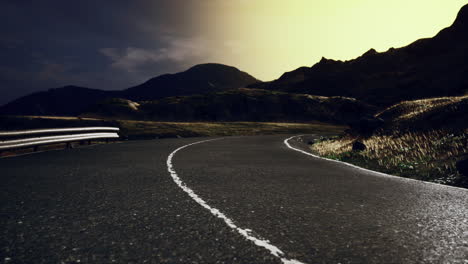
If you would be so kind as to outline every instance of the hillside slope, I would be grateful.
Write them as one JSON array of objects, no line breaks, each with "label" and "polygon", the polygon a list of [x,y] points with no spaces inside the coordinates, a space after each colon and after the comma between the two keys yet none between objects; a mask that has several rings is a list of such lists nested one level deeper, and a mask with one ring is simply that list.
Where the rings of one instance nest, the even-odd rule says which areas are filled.
[{"label": "hillside slope", "polygon": [[[468,177],[457,170],[456,163],[467,158],[468,148],[468,123],[466,122],[468,114],[468,96],[460,96],[407,101],[392,105],[375,116],[385,120],[383,126],[371,135],[357,135],[348,133],[340,138],[318,142],[310,147],[315,152],[323,156],[348,162],[374,170],[395,175],[468,188]],[[356,141],[366,147],[358,149],[355,145]]]},{"label": "hillside slope", "polygon": [[345,124],[358,119],[363,115],[374,113],[375,108],[351,98],[339,97],[326,97],[270,91],[257,89],[245,89],[241,88],[222,92],[199,95],[163,98],[159,100],[141,102],[136,109],[131,102],[124,99],[117,99],[107,100],[92,107],[84,116],[91,117],[105,117],[109,118],[126,117],[159,121],[318,121]]},{"label": "hillside slope", "polygon": [[391,131],[411,131],[434,130],[441,129],[454,131],[468,129],[467,117],[468,115],[468,94],[467,96],[434,98],[409,101],[404,101],[390,107],[375,115],[385,121],[385,129]]}]

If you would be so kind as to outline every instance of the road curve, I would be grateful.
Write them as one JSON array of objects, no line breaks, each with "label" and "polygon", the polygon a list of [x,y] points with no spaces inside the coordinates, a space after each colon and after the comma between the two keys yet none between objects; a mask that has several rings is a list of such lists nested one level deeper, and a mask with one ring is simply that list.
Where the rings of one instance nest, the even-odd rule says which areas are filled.
[{"label": "road curve", "polygon": [[[305,263],[468,263],[468,190],[392,177],[382,177],[377,174],[309,156],[288,148],[283,142],[286,136],[264,136],[259,137],[231,137],[187,146],[175,153],[176,149],[205,139],[176,139],[130,142],[69,150],[47,152],[11,158],[0,159],[0,224],[2,228],[2,239],[0,245],[0,263],[46,263],[55,262],[110,263],[280,263],[289,260]],[[241,230],[248,230],[248,234],[281,250],[280,257],[248,239],[190,196],[181,186],[189,188],[211,208],[217,209]],[[168,157],[172,152],[171,167],[182,183],[178,186],[168,169]],[[304,147],[291,139],[290,144],[297,148]]]}]

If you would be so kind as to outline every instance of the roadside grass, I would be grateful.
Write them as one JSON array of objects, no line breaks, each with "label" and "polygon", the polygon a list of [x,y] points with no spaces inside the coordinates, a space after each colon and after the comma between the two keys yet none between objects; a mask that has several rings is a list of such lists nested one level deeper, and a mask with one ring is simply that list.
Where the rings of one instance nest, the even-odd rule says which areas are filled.
[{"label": "roadside grass", "polygon": [[0,116],[0,130],[16,130],[46,128],[91,126],[118,126],[121,130],[119,134],[125,139],[148,139],[172,137],[195,137],[218,136],[265,135],[278,134],[312,134],[331,135],[342,134],[347,127],[319,122],[298,123],[278,122],[168,122],[125,120],[117,120],[90,118],[70,117],[44,116]]},{"label": "roadside grass", "polygon": [[[403,132],[397,131],[390,134],[379,133],[367,139],[359,139],[358,137],[348,136],[337,139],[327,140],[315,143],[311,147],[312,151],[320,156],[352,163],[362,167],[390,174],[427,181],[468,188],[468,180],[458,173],[454,165],[458,159],[468,152],[468,129],[456,131],[450,131],[438,130],[419,132]],[[352,143],[358,139],[367,146],[366,150],[362,151],[352,151]]]},{"label": "roadside grass", "polygon": [[306,123],[280,123],[258,122],[162,122],[144,121],[118,120],[119,127],[121,128],[124,135],[130,139],[137,139],[169,137],[205,137],[212,136],[244,136],[261,135],[284,134],[313,134],[317,133],[322,134],[338,134],[343,132],[346,127],[316,122]]}]

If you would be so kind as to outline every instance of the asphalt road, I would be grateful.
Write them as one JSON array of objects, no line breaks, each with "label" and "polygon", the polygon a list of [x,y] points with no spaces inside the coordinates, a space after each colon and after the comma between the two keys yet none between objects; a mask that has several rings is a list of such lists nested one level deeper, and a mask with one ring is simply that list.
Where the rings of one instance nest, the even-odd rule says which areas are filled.
[{"label": "asphalt road", "polygon": [[[286,136],[264,136],[260,137],[232,137],[190,145],[174,153],[177,148],[205,139],[174,139],[129,142],[50,152],[0,159],[0,263],[267,263],[423,263],[468,263],[468,190],[379,175],[306,155],[288,148],[283,142]],[[171,165],[174,173],[168,173],[168,156],[172,153]],[[273,255],[271,247],[281,250],[281,254]],[[180,187],[174,179],[175,173],[180,180]],[[194,195],[206,203],[204,208]],[[291,140],[293,146],[300,148],[300,144]]]}]

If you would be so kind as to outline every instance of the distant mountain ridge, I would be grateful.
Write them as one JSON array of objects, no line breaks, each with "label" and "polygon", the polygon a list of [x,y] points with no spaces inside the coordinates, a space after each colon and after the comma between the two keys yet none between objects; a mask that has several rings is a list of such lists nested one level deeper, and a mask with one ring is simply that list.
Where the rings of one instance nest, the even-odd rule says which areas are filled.
[{"label": "distant mountain ridge", "polygon": [[252,76],[233,67],[220,64],[209,63],[197,65],[191,68],[186,71],[174,74],[167,74],[156,77],[149,80],[143,84],[120,91],[107,91],[74,86],[67,86],[34,93],[17,99],[1,107],[0,108],[0,114],[31,115],[79,115],[89,107],[107,98],[125,98],[135,100],[153,100],[171,96],[189,95],[223,91],[231,89],[244,87],[258,81]]},{"label": "distant mountain ridge", "polygon": [[356,59],[344,62],[324,58],[318,63],[311,67],[302,67],[284,74],[276,81],[254,84],[248,87],[272,90],[328,96],[344,96],[357,98],[371,104],[387,106],[405,100],[433,97],[463,95],[468,91],[468,5],[465,5],[460,11],[453,25],[443,30],[432,38],[418,40],[408,46],[396,49],[392,48],[385,52],[379,53],[372,49]]},{"label": "distant mountain ridge", "polygon": [[75,86],[66,86],[59,88],[55,88],[44,91],[34,93],[15,100],[1,107],[0,108],[0,114],[29,115],[50,115],[65,116],[69,115],[73,116],[78,114],[97,102],[109,97],[119,96],[121,92],[113,91],[106,91]]},{"label": "distant mountain ridge", "polygon": [[[312,67],[302,67],[282,75],[279,79],[269,82],[260,82],[250,75],[233,67],[214,63],[197,65],[183,72],[163,75],[153,78],[142,84],[120,91],[106,91],[73,86],[69,86],[36,93],[20,98],[0,108],[0,114],[25,115],[66,115],[77,116],[84,113],[99,114],[110,117],[119,116],[167,120],[284,120],[306,120],[310,118],[345,123],[347,111],[351,111],[349,118],[354,119],[361,114],[369,114],[368,110],[376,106],[380,110],[403,101],[440,97],[465,95],[468,91],[468,4],[460,10],[454,23],[449,27],[442,30],[432,38],[420,39],[405,47],[393,48],[381,53],[371,49],[358,58],[344,62],[324,58]],[[329,108],[322,108],[318,106],[332,102]],[[311,110],[318,111],[319,115],[312,114]],[[331,117],[330,111],[338,111]],[[318,99],[322,96],[330,97],[326,99]],[[246,87],[250,89],[238,89]]]}]

